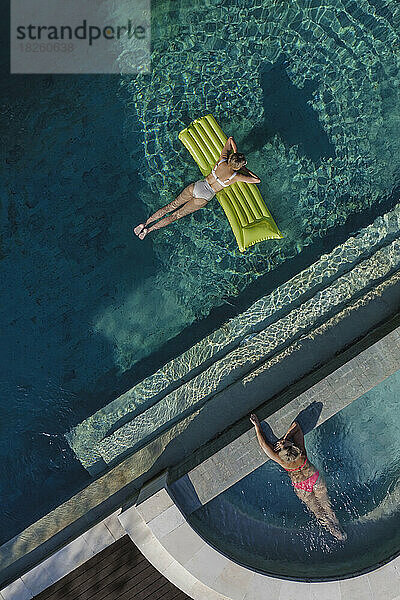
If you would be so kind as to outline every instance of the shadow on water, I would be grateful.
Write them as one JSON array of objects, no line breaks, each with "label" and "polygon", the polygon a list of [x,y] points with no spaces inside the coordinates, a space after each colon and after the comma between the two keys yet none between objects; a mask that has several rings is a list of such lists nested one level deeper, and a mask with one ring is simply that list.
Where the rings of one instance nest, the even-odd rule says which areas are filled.
[{"label": "shadow on water", "polygon": [[302,89],[295,86],[287,75],[286,68],[287,62],[282,54],[275,63],[263,65],[261,72],[261,85],[263,93],[264,123],[254,128],[244,140],[245,146],[249,145],[253,148],[260,148],[277,134],[281,137],[287,147],[298,146],[299,152],[314,162],[317,167],[323,158],[335,157],[335,148],[320,123],[317,114],[308,103],[318,86],[315,81],[307,81]]},{"label": "shadow on water", "polygon": [[323,407],[323,403],[314,401],[310,403],[307,407],[300,412],[294,420],[297,421],[303,431],[304,435],[308,433],[316,427],[319,418]]}]

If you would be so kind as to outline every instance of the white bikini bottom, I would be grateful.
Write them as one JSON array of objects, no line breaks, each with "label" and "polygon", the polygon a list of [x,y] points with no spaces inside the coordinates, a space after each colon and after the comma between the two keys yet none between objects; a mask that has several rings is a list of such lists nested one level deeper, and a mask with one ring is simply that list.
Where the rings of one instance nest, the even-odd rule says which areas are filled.
[{"label": "white bikini bottom", "polygon": [[208,201],[214,197],[216,193],[206,179],[202,179],[204,180],[199,180],[194,183],[193,196],[196,198],[202,198]]}]

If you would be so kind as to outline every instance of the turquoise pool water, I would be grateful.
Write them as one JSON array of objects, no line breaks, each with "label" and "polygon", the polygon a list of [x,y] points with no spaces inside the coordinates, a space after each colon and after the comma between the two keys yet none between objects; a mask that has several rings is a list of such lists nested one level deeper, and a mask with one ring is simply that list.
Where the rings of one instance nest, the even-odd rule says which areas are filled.
[{"label": "turquoise pool water", "polygon": [[[274,273],[274,286],[384,212],[397,201],[399,180],[399,8],[396,2],[369,2],[269,3],[163,1],[152,3],[152,74],[141,76],[10,76],[7,53],[1,55],[1,122],[4,139],[0,180],[2,203],[1,276],[4,292],[1,317],[2,343],[0,469],[0,495],[6,526],[1,527],[0,541],[5,541],[89,482],[89,477],[72,454],[63,434],[147,375],[177,352],[177,342],[167,343],[180,333],[180,349],[198,335],[202,319],[222,308],[218,318],[245,304],[248,284]],[[211,111],[228,134],[234,134],[251,167],[262,179],[261,192],[285,236],[282,241],[262,243],[241,255],[218,202],[141,242],[132,236],[130,227],[178,194],[184,185],[198,177],[198,169],[178,140],[177,133],[195,117]],[[8,15],[1,22],[7,40]]]},{"label": "turquoise pool water", "polygon": [[329,495],[341,525],[348,535],[347,542],[339,542],[319,526],[294,493],[286,473],[276,463],[268,462],[190,515],[189,522],[211,544],[234,560],[253,569],[277,576],[305,580],[346,577],[375,567],[398,553],[400,542],[399,520],[400,512],[400,446],[398,433],[400,422],[399,396],[400,392],[400,372],[397,372],[324,423],[305,437],[309,458],[325,476]]},{"label": "turquoise pool water", "polygon": [[[261,177],[260,189],[285,237],[279,242],[258,244],[251,252],[239,253],[227,222],[217,202],[180,224],[158,233],[153,244],[163,270],[159,281],[164,289],[173,289],[178,311],[204,316],[227,296],[236,296],[258,277],[290,263],[303,251],[340,228],[353,215],[375,208],[389,196],[398,184],[399,163],[396,157],[399,135],[399,5],[395,2],[351,2],[335,0],[328,2],[243,2],[196,2],[183,0],[154,3],[152,74],[132,79],[124,78],[123,85],[128,89],[142,125],[145,153],[145,177],[150,189],[142,196],[144,216],[166,203],[189,181],[198,177],[198,169],[175,135],[195,117],[208,112],[214,113],[227,135],[234,134],[239,146],[247,154],[250,167]],[[188,292],[200,300],[187,302]],[[353,231],[358,229],[359,221],[352,221]]]}]

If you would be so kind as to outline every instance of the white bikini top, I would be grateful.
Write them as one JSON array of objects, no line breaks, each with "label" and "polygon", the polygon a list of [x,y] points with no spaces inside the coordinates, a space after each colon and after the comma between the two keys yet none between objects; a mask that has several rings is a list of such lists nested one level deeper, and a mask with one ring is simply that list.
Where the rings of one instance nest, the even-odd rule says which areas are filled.
[{"label": "white bikini top", "polygon": [[214,167],[211,172],[213,175],[215,179],[221,186],[226,187],[230,184],[226,184],[226,182],[229,182],[236,174],[236,172],[233,173],[229,178],[224,181],[223,181],[216,175],[215,171],[218,166],[223,162],[227,162],[227,159],[221,159]]}]

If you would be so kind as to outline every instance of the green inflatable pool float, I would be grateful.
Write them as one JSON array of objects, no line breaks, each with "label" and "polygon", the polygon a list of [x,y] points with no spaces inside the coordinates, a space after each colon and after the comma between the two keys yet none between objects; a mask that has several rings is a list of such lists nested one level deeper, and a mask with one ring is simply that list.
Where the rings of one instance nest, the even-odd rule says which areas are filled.
[{"label": "green inflatable pool float", "polygon": [[[263,200],[257,185],[239,182],[233,184],[217,193],[216,196],[227,217],[238,244],[239,250],[243,252],[249,247],[261,241],[269,239],[279,239],[283,237]],[[196,162],[204,177],[209,174],[217,161],[227,138],[212,115],[209,114],[194,121],[186,128],[179,133],[179,138],[188,150]]]}]

